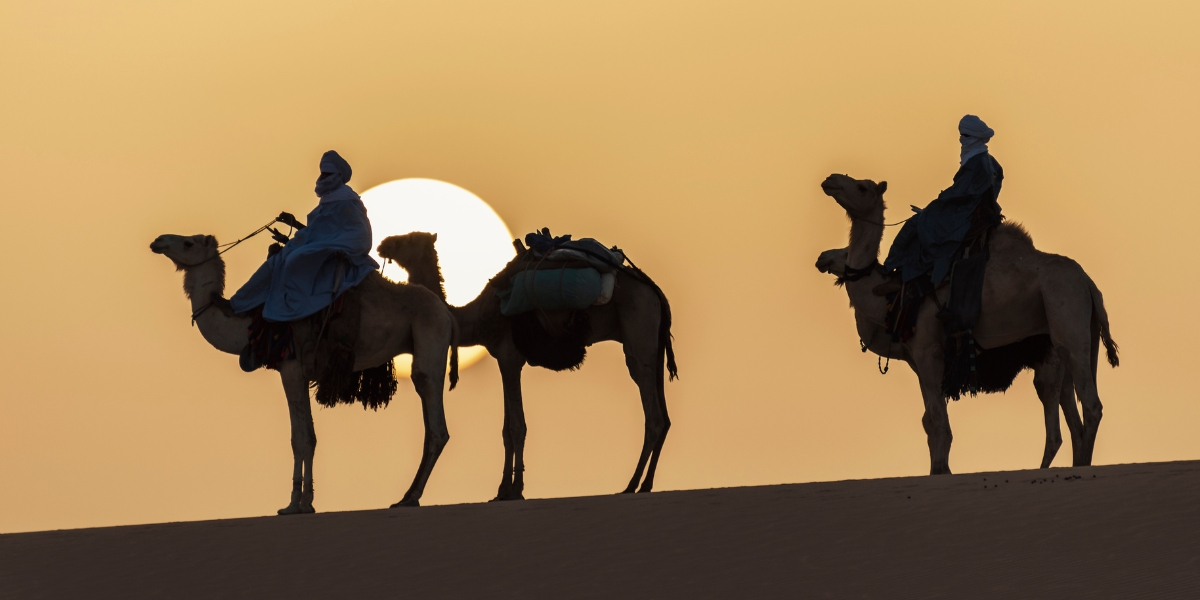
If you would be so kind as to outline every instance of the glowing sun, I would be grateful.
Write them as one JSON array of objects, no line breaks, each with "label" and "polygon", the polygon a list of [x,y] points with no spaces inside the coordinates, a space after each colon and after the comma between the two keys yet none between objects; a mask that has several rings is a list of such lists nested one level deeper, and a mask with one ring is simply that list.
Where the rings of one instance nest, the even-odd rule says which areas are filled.
[{"label": "glowing sun", "polygon": [[[373,236],[371,256],[383,264],[375,249],[385,237],[418,231],[437,234],[436,248],[438,252],[448,301],[451,305],[462,306],[477,297],[489,279],[501,270],[516,254],[512,244],[513,236],[498,214],[483,200],[463,188],[438,180],[419,178],[406,178],[378,185],[361,194],[372,226]],[[464,369],[479,361],[487,352],[482,346],[460,348],[460,369]],[[407,281],[407,273],[393,263],[384,265],[383,275],[392,281]],[[407,376],[411,373],[411,354],[395,358],[396,374]]]}]

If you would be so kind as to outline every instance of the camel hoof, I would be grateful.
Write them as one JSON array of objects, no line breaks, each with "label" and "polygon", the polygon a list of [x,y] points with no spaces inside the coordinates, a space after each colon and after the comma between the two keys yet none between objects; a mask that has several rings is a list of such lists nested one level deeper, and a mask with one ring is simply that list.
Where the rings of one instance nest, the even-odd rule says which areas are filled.
[{"label": "camel hoof", "polygon": [[302,508],[297,504],[292,504],[288,506],[277,511],[277,515],[285,515],[302,514]]},{"label": "camel hoof", "polygon": [[419,500],[403,500],[391,505],[390,508],[415,507],[420,507]]},{"label": "camel hoof", "polygon": [[526,500],[521,493],[514,494],[510,493],[503,495],[499,494],[488,502],[500,502],[511,501]]}]

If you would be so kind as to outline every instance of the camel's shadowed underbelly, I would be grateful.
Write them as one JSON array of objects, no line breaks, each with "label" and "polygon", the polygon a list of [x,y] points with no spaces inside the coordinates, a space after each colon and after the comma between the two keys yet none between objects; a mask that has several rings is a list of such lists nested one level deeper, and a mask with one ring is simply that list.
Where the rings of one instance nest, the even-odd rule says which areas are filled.
[{"label": "camel's shadowed underbelly", "polygon": [[539,319],[539,311],[522,313],[511,317],[513,343],[531,366],[542,367],[557,371],[579,369],[586,356],[586,349],[592,330],[588,311],[544,311],[544,319]]},{"label": "camel's shadowed underbelly", "polygon": [[1026,368],[1035,368],[1046,360],[1052,348],[1049,334],[1041,334],[1028,337],[1015,343],[980,351],[976,359],[977,380],[980,391],[987,393],[1006,391],[1012,384],[1019,373]]}]

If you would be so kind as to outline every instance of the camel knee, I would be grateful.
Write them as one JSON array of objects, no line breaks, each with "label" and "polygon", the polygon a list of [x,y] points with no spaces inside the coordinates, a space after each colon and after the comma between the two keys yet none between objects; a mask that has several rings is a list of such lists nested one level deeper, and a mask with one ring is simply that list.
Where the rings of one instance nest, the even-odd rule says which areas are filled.
[{"label": "camel knee", "polygon": [[928,410],[922,417],[922,424],[926,433],[931,436],[943,433],[949,435],[949,429],[947,421],[942,415],[936,414]]},{"label": "camel knee", "polygon": [[430,385],[430,376],[414,367],[411,373],[410,378],[415,389],[422,398],[428,390]]},{"label": "camel knee", "polygon": [[510,425],[506,424],[502,429],[502,433],[507,439],[516,440],[523,440],[527,434],[527,426],[523,423],[515,425]]},{"label": "camel knee", "polygon": [[1051,444],[1056,451],[1060,448],[1063,440],[1060,431],[1047,431],[1047,445],[1051,447]]},{"label": "camel knee", "polygon": [[432,431],[428,434],[427,442],[430,447],[437,452],[441,452],[447,444],[450,438],[448,431],[443,429]]},{"label": "camel knee", "polygon": [[670,427],[670,420],[664,415],[651,414],[647,416],[646,423],[646,432],[655,436],[659,436],[664,435]]},{"label": "camel knee", "polygon": [[626,354],[626,366],[631,376],[636,380],[640,377],[652,377],[654,374],[654,365],[652,362],[643,360],[638,356]]}]

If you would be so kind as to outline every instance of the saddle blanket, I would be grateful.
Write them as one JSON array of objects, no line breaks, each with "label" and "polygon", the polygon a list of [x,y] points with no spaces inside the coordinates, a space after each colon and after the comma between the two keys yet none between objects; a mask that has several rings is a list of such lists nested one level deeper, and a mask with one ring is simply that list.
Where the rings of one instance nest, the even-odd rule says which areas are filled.
[{"label": "saddle blanket", "polygon": [[511,277],[511,287],[496,292],[501,304],[501,314],[509,317],[538,309],[543,310],[581,310],[593,305],[604,304],[611,299],[615,283],[615,276],[611,272],[602,274],[594,268],[570,268],[550,269],[544,268],[519,271]]}]

